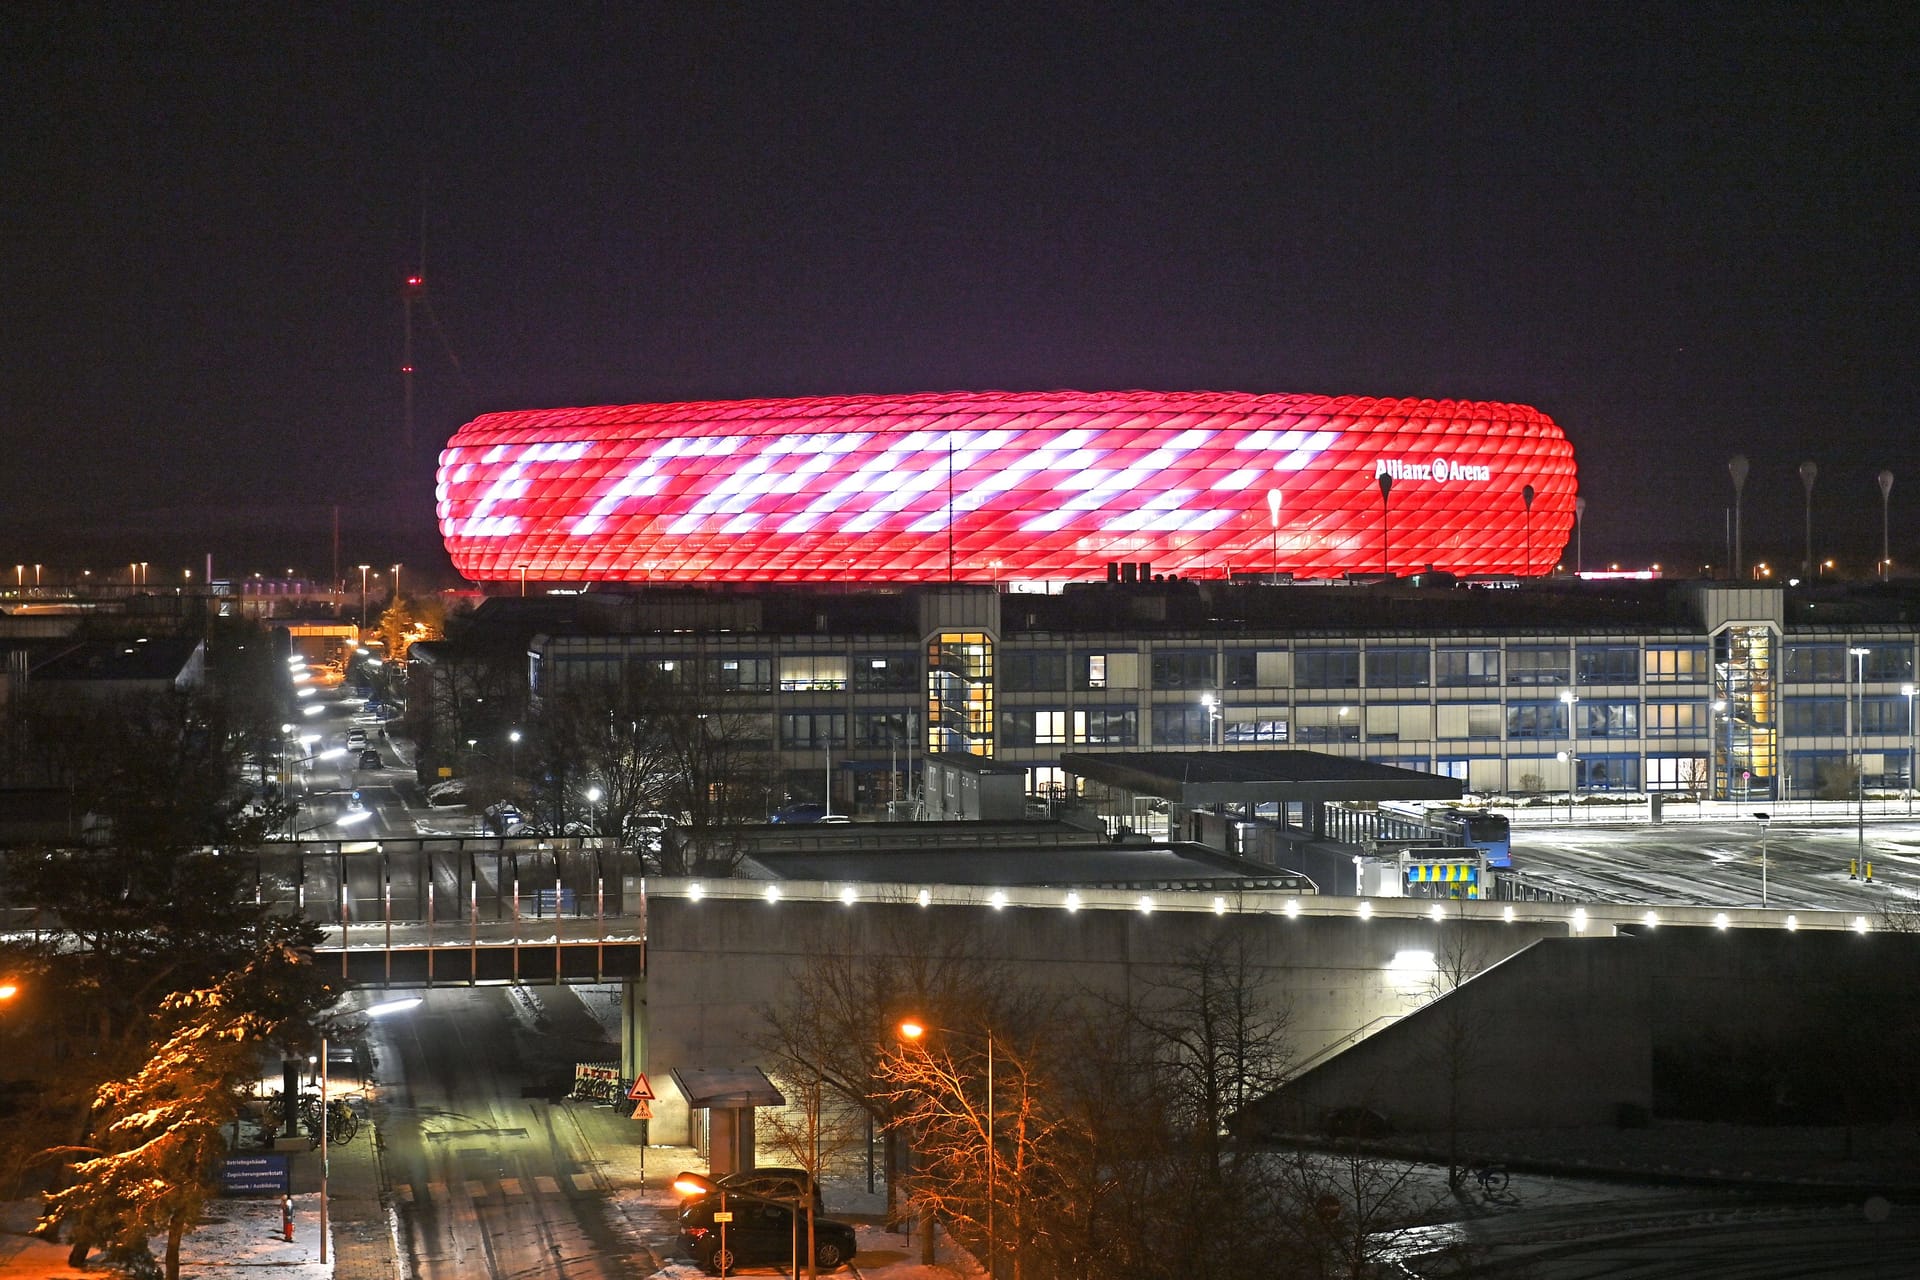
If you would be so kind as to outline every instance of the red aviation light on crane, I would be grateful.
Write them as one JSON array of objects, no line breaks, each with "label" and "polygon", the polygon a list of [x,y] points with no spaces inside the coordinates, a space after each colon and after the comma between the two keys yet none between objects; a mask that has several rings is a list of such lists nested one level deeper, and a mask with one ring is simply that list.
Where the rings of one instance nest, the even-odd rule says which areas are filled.
[{"label": "red aviation light on crane", "polygon": [[[720,582],[773,581],[897,582],[1082,580],[1104,576],[1112,563],[1151,563],[1153,573],[1210,578],[1275,571],[1313,578],[1437,569],[1460,575],[1550,573],[1573,527],[1576,472],[1572,447],[1550,417],[1525,405],[1404,398],[1137,392],[968,393],[611,406],[488,414],[462,427],[442,453],[437,478],[437,520],[456,569],[476,580]],[[1380,478],[1392,478],[1390,537],[1381,520]]]},{"label": "red aviation light on crane", "polygon": [[407,287],[416,289],[424,286],[424,277],[418,274],[408,275],[405,282]]}]

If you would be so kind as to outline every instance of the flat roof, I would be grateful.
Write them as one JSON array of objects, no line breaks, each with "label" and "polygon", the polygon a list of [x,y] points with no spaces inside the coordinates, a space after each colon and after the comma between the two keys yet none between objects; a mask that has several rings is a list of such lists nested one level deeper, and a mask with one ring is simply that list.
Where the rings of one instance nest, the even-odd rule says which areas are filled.
[{"label": "flat roof", "polygon": [[858,881],[995,886],[1079,886],[1184,882],[1291,876],[1298,873],[1263,867],[1197,846],[1156,843],[1095,843],[1049,847],[910,849],[872,848],[814,852],[756,852],[753,859],[778,876],[789,880]]},{"label": "flat roof", "polygon": [[1066,772],[1138,795],[1156,796],[1194,809],[1221,804],[1403,800],[1457,800],[1463,795],[1463,781],[1426,772],[1313,751],[1235,749],[1231,751],[1063,753],[1059,766]]}]

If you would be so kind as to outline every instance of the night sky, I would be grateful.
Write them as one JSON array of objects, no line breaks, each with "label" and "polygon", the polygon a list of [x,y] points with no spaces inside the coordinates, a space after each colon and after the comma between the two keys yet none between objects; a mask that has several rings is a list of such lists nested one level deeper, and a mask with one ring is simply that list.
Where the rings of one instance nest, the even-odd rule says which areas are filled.
[{"label": "night sky", "polygon": [[[327,567],[329,510],[341,505],[343,559],[430,561],[432,457],[461,421],[490,409],[647,400],[957,389],[1204,389],[1485,398],[1538,405],[1568,431],[1581,463],[1588,567],[1609,557],[1721,560],[1729,455],[1748,452],[1748,556],[1800,559],[1802,459],[1816,460],[1815,550],[1867,568],[1879,547],[1878,469],[1893,469],[1894,557],[1920,568],[1920,394],[1916,231],[1920,231],[1920,21],[1912,4],[1141,5],[546,5],[8,5],[0,18],[0,433],[8,479],[0,506],[0,559],[78,563],[215,556],[220,571]],[[429,305],[415,315],[419,448],[401,457],[401,283],[423,246]]]}]

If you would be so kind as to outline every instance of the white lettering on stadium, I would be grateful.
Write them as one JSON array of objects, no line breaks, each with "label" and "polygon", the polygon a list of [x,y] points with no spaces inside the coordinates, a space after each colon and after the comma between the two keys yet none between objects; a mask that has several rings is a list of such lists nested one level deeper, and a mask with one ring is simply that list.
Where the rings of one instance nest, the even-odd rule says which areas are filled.
[{"label": "white lettering on stadium", "polygon": [[1398,459],[1376,459],[1374,477],[1390,477],[1395,483],[1423,481],[1479,483],[1491,480],[1491,469],[1488,465],[1465,464],[1455,460],[1437,457],[1426,462]]}]

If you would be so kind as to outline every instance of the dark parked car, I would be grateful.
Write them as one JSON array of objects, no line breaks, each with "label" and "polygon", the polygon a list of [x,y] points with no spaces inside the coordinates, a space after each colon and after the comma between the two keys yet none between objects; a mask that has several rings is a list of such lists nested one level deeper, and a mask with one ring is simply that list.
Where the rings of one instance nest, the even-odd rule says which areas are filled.
[{"label": "dark parked car", "polygon": [[377,749],[367,749],[360,752],[359,757],[359,767],[364,768],[383,768],[383,761]]},{"label": "dark parked car", "polygon": [[[744,1265],[783,1266],[793,1258],[796,1243],[804,1251],[807,1226],[803,1212],[796,1223],[794,1210],[786,1204],[753,1196],[715,1193],[694,1199],[680,1214],[682,1244],[698,1263],[710,1273],[731,1272]],[[815,1264],[822,1270],[833,1270],[852,1260],[857,1250],[855,1228],[850,1224],[816,1215],[813,1222]],[[726,1226],[725,1246],[721,1241],[721,1225],[713,1220],[723,1203],[733,1219]]]},{"label": "dark parked car", "polygon": [[718,1179],[718,1186],[723,1187],[731,1194],[737,1193],[792,1203],[811,1194],[816,1215],[824,1213],[825,1206],[819,1189],[805,1169],[763,1166],[726,1175]]}]

